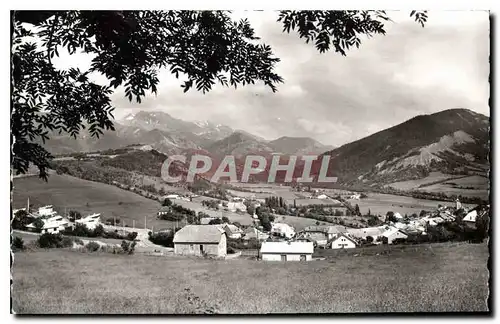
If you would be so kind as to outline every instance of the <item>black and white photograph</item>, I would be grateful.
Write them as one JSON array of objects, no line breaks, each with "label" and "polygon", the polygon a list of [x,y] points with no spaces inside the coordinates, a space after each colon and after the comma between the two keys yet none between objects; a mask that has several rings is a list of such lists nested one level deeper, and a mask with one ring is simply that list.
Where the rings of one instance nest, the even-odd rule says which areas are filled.
[{"label": "black and white photograph", "polygon": [[492,158],[491,41],[494,16],[487,10],[10,10],[10,314],[93,315],[288,315],[452,313],[491,314]]}]

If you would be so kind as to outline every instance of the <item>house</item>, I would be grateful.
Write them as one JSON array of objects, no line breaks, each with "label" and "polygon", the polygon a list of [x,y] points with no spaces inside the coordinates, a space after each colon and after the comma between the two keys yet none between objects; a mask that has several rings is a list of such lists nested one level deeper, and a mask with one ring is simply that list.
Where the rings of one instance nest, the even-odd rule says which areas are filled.
[{"label": "house", "polygon": [[467,213],[467,214],[463,219],[464,222],[468,222],[475,223],[476,219],[478,215],[477,209],[475,209]]},{"label": "house", "polygon": [[236,239],[238,239],[242,237],[243,231],[238,227],[232,224],[224,224],[223,227],[227,236],[227,238]]},{"label": "house", "polygon": [[428,225],[433,226],[435,226],[439,224],[444,222],[445,220],[442,218],[438,216],[439,217],[433,217],[428,219],[427,221]]},{"label": "house", "polygon": [[[70,225],[69,221],[61,216],[56,216],[48,219],[43,220],[44,224],[41,230],[41,234],[47,233],[56,234],[62,231],[66,228],[70,226]],[[25,227],[30,230],[35,230],[36,228],[33,223],[30,224]]]},{"label": "house", "polygon": [[269,238],[269,234],[263,232],[258,229],[253,227],[248,227],[244,232],[243,240],[257,239],[257,240],[261,241],[266,240]]},{"label": "house", "polygon": [[351,195],[348,199],[355,200],[360,200],[361,195],[359,194],[355,194]]},{"label": "house", "polygon": [[313,240],[318,246],[324,246],[339,233],[346,232],[345,227],[341,226],[307,226],[301,233],[300,238],[309,238]]},{"label": "house", "polygon": [[316,197],[318,199],[327,199],[328,197],[328,196],[324,194],[321,194]]},{"label": "house", "polygon": [[271,230],[271,234],[279,236],[288,238],[292,238],[295,234],[295,231],[293,227],[287,224],[283,223],[274,223],[272,226]]},{"label": "house", "polygon": [[57,212],[53,210],[53,209],[52,205],[46,205],[48,206],[39,207],[37,212],[36,212],[30,215],[36,218],[42,217],[43,218],[52,217],[57,215]]},{"label": "house", "polygon": [[180,196],[177,194],[170,194],[165,196],[164,197],[164,198],[173,199],[179,199]]},{"label": "house", "polygon": [[158,210],[157,215],[160,217],[168,214],[170,210],[170,207],[168,206],[163,206]]},{"label": "house", "polygon": [[353,237],[350,235],[346,233],[338,233],[329,243],[330,247],[333,249],[348,249],[355,248],[359,246],[359,242]]},{"label": "house", "polygon": [[312,255],[314,251],[314,246],[312,242],[263,242],[261,246],[260,252],[260,256],[262,260],[267,261],[308,261],[312,260]]},{"label": "house", "polygon": [[76,220],[75,223],[84,225],[89,229],[95,229],[100,223],[100,214],[96,213],[94,213],[94,214],[86,216],[86,217],[79,219]]},{"label": "house", "polygon": [[227,240],[225,231],[219,225],[187,225],[175,233],[173,241],[175,254],[201,256],[206,254],[221,257],[225,257],[227,253]]},{"label": "house", "polygon": [[398,220],[403,220],[404,218],[399,212],[395,212],[397,213],[394,213],[394,217]]},{"label": "house", "polygon": [[230,211],[235,212],[238,210],[243,211],[241,212],[246,212],[247,208],[245,204],[242,202],[228,202],[227,205],[227,209]]},{"label": "house", "polygon": [[383,236],[387,238],[387,240],[388,244],[392,244],[392,242],[396,239],[405,239],[409,236],[408,235],[402,232],[402,231],[395,227],[391,227],[385,232],[384,232]]}]

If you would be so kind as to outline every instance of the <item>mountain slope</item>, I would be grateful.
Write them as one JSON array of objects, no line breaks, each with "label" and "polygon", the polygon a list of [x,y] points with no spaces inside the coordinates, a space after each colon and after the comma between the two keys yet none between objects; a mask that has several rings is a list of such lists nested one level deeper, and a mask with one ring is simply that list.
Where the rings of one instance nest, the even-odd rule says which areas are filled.
[{"label": "mountain slope", "polygon": [[431,171],[440,171],[444,173],[471,174],[484,174],[488,167],[489,141],[489,118],[485,116],[466,109],[451,109],[429,115],[420,115],[398,125],[325,153],[331,156],[330,167],[334,174],[338,176],[341,183],[348,184],[362,183],[379,184],[424,177]]},{"label": "mountain slope", "polygon": [[301,155],[312,154],[310,155],[319,154],[325,152],[325,151],[333,149],[333,147],[324,145],[315,140],[311,138],[305,137],[290,137],[284,136],[279,138],[268,143],[275,151],[277,153],[292,155]]},{"label": "mountain slope", "polygon": [[237,157],[242,157],[249,154],[260,154],[264,153],[271,154],[274,150],[266,143],[260,141],[255,137],[243,132],[234,132],[233,134],[206,147],[206,150],[215,156],[233,155]]}]

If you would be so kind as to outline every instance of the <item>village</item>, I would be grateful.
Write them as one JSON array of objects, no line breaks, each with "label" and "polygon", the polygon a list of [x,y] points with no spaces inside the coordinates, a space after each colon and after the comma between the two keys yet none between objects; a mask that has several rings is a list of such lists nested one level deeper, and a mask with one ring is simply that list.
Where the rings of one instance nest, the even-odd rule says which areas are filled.
[{"label": "village", "polygon": [[[317,250],[344,250],[377,245],[416,244],[426,242],[445,241],[452,238],[442,238],[442,225],[460,223],[466,229],[472,232],[476,230],[477,219],[485,216],[489,211],[489,206],[463,207],[458,198],[452,206],[437,205],[436,210],[403,216],[398,212],[388,211],[384,219],[377,226],[361,227],[353,227],[317,222],[313,225],[298,229],[284,221],[280,221],[276,208],[272,208],[274,201],[278,205],[285,205],[282,199],[271,197],[265,199],[245,198],[231,195],[227,201],[209,199],[200,201],[202,205],[215,210],[224,210],[246,215],[251,219],[251,225],[243,225],[238,222],[232,222],[226,217],[217,217],[185,208],[179,205],[183,202],[206,198],[191,194],[169,194],[160,198],[163,202],[157,213],[157,218],[171,221],[174,225],[170,228],[154,229],[135,227],[135,222],[127,225],[122,223],[114,217],[105,219],[100,213],[94,213],[84,216],[74,212],[59,215],[51,205],[43,206],[34,211],[30,210],[29,200],[27,207],[13,211],[15,215],[24,215],[33,222],[14,227],[16,231],[43,234],[61,234],[75,236],[89,236],[101,246],[111,245],[100,241],[100,237],[123,238],[132,240],[140,247],[149,247],[149,251],[159,255],[173,255],[207,257],[222,259],[231,259],[240,257],[245,250],[254,250],[258,260],[267,261],[310,261]],[[334,200],[329,195],[315,191],[309,199]],[[286,207],[291,215],[297,215],[298,208],[291,205]],[[351,193],[349,199],[360,199],[360,193]],[[84,231],[77,231],[77,227]]]}]

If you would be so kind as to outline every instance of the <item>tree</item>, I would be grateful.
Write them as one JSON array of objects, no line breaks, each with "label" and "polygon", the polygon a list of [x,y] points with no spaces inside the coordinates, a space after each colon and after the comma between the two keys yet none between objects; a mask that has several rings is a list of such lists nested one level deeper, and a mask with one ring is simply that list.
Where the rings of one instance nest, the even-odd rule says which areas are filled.
[{"label": "tree", "polygon": [[393,211],[388,211],[386,215],[386,222],[397,222],[397,220],[395,216]]},{"label": "tree", "polygon": [[372,236],[367,236],[366,239],[367,243],[373,243],[374,239]]},{"label": "tree", "polygon": [[162,204],[162,206],[170,206],[172,205],[172,201],[168,198],[165,198]]},{"label": "tree", "polygon": [[357,216],[361,215],[360,209],[358,204],[356,204],[355,207],[355,211],[356,215],[359,215]]},{"label": "tree", "polygon": [[42,219],[38,218],[36,218],[33,223],[33,224],[35,227],[36,232],[40,233],[42,230],[44,226],[44,221]]},{"label": "tree", "polygon": [[26,225],[28,225],[34,221],[34,218],[30,216],[29,215],[25,210],[20,210],[15,213],[12,221],[12,225],[11,225],[13,229],[17,229],[21,230],[25,229]]},{"label": "tree", "polygon": [[215,225],[222,224],[222,222],[220,218],[217,218],[210,220],[208,224],[211,225]]},{"label": "tree", "polygon": [[228,217],[224,216],[222,218],[222,223],[230,223],[230,219],[229,221]]},{"label": "tree", "polygon": [[78,219],[80,219],[82,218],[82,214],[79,211],[71,210],[69,212],[69,220],[73,222],[74,222]]},{"label": "tree", "polygon": [[[278,84],[283,82],[283,78],[275,73],[275,64],[281,60],[274,56],[270,45],[256,43],[259,39],[247,20],[233,21],[228,12],[220,11],[17,11],[11,13],[12,47],[11,60],[13,64],[11,88],[12,97],[11,136],[12,149],[11,160],[16,174],[25,173],[31,163],[38,167],[40,177],[47,180],[47,171],[52,155],[42,146],[52,134],[66,132],[75,138],[82,129],[87,129],[92,137],[99,137],[106,130],[114,130],[111,97],[114,89],[123,86],[128,100],[140,103],[146,92],[157,93],[158,69],[168,67],[175,76],[183,79],[182,88],[185,93],[193,88],[204,93],[210,91],[215,84],[234,87],[261,82],[276,93]],[[320,53],[332,50],[343,55],[353,46],[360,47],[362,36],[385,35],[385,23],[391,20],[384,11],[280,11],[278,18],[284,32],[297,31],[300,37],[313,44]],[[64,48],[71,54],[82,52],[92,56],[90,68],[84,72],[76,68],[60,69],[55,67],[52,60]],[[409,14],[423,26],[427,18],[426,11],[413,11]],[[92,73],[102,73],[107,79],[109,84],[102,85],[91,81]],[[34,37],[42,41],[40,45],[26,37]]]}]

